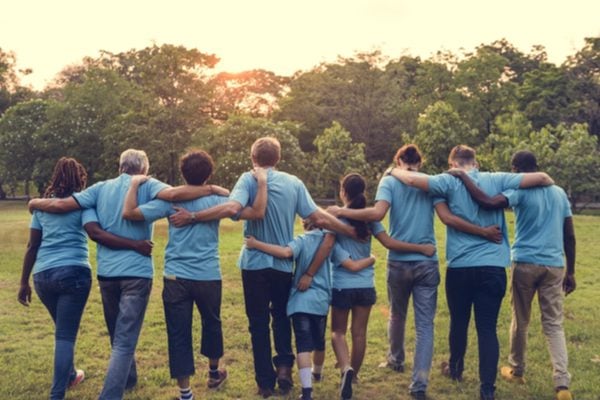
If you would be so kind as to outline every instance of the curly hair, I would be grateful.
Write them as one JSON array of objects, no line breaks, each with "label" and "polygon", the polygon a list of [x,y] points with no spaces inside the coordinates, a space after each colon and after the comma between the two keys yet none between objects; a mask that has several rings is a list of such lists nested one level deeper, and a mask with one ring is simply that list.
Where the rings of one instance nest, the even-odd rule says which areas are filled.
[{"label": "curly hair", "polygon": [[87,173],[84,167],[75,159],[66,157],[61,157],[55,165],[51,180],[47,188],[44,193],[44,197],[48,198],[52,197],[61,198],[68,197],[74,193],[82,190],[86,187],[87,181]]}]

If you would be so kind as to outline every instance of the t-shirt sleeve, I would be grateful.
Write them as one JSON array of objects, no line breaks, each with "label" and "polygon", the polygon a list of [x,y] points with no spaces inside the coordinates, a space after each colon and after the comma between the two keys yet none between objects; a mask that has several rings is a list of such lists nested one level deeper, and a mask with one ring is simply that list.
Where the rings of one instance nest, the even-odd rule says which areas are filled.
[{"label": "t-shirt sleeve", "polygon": [[371,231],[373,235],[376,235],[382,232],[385,232],[385,228],[382,223],[378,221],[374,221],[369,224]]},{"label": "t-shirt sleeve", "polygon": [[375,197],[375,201],[379,201],[383,200],[392,205],[393,190],[392,192],[392,185],[394,177],[389,176],[385,176],[380,180]]},{"label": "t-shirt sleeve", "polygon": [[253,179],[249,173],[243,173],[239,178],[231,192],[228,200],[232,200],[237,202],[241,204],[242,208],[247,206],[250,204],[251,196],[250,183],[251,183],[250,179]]},{"label": "t-shirt sleeve", "polygon": [[81,225],[84,226],[88,223],[95,222],[99,222],[95,207],[94,208],[83,209],[81,216]]},{"label": "t-shirt sleeve", "polygon": [[339,266],[346,260],[351,258],[350,254],[338,243],[336,243],[333,248],[330,256],[332,264],[335,266]]},{"label": "t-shirt sleeve", "polygon": [[42,230],[42,227],[37,216],[37,214],[40,212],[38,211],[34,211],[34,212],[31,219],[30,227],[31,229]]},{"label": "t-shirt sleeve", "polygon": [[99,190],[103,184],[103,181],[95,184],[81,192],[75,193],[72,195],[82,209],[95,208],[98,198]]},{"label": "t-shirt sleeve", "polygon": [[445,197],[450,187],[450,179],[457,179],[447,174],[437,174],[439,175],[429,176],[428,179],[428,183],[429,193],[434,199],[434,204],[436,204],[435,199],[437,197]]},{"label": "t-shirt sleeve", "polygon": [[151,178],[143,185],[148,185],[147,188],[149,194],[149,198],[151,199],[155,199],[159,193],[161,191],[166,188],[170,187],[171,186],[163,182],[153,178]]},{"label": "t-shirt sleeve", "polygon": [[495,182],[500,182],[500,186],[497,191],[500,193],[510,189],[516,190],[519,189],[522,180],[524,176],[522,173],[512,173],[500,172],[496,172],[491,174],[494,178]]},{"label": "t-shirt sleeve", "polygon": [[141,205],[140,204],[139,208],[144,217],[144,221],[151,222],[166,217],[170,215],[173,208],[173,204],[169,202],[157,199]]},{"label": "t-shirt sleeve", "polygon": [[312,198],[305,185],[300,181],[298,181],[297,198],[297,202],[296,213],[304,219],[309,216],[317,210],[317,207]]},{"label": "t-shirt sleeve", "polygon": [[571,205],[568,198],[566,194],[562,188],[559,188],[561,200],[563,207],[563,217],[565,218],[572,217],[572,212]]},{"label": "t-shirt sleeve", "polygon": [[514,207],[518,205],[520,201],[522,192],[521,190],[520,190],[509,189],[502,192],[502,195],[507,198],[509,206]]},{"label": "t-shirt sleeve", "polygon": [[304,237],[303,235],[299,235],[287,244],[287,247],[291,247],[293,255],[293,259],[297,259],[300,255],[304,246]]}]

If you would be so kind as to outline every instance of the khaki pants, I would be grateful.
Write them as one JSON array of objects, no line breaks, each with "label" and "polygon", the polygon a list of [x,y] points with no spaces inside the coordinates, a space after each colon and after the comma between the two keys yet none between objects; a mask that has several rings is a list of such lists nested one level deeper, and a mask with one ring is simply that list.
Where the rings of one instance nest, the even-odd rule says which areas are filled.
[{"label": "khaki pants", "polygon": [[513,264],[512,273],[512,301],[512,317],[510,333],[510,350],[509,363],[512,367],[515,375],[523,376],[525,368],[525,358],[527,339],[527,332],[531,314],[531,307],[534,296],[537,290],[541,314],[542,327],[547,343],[553,367],[553,378],[555,387],[563,386],[568,387],[570,383],[570,375],[567,370],[568,364],[568,359],[563,323],[563,296],[562,285],[564,274],[564,268],[551,267],[518,262]]}]

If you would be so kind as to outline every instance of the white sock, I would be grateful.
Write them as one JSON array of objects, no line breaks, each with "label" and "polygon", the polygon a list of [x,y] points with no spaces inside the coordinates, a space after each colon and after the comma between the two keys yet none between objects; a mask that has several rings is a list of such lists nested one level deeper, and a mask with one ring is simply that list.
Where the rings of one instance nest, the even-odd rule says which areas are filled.
[{"label": "white sock", "polygon": [[299,369],[299,373],[300,377],[301,385],[304,388],[311,388],[312,386],[312,374],[310,366],[305,368],[303,368]]}]

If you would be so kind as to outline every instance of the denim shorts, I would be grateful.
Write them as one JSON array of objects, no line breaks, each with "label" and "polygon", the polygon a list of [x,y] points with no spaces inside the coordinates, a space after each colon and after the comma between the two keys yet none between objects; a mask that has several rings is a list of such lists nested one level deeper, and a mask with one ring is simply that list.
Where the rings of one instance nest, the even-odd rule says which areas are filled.
[{"label": "denim shorts", "polygon": [[355,306],[362,306],[369,307],[376,303],[376,293],[375,288],[357,288],[353,289],[332,289],[332,300],[331,305],[336,308],[343,309],[351,309]]},{"label": "denim shorts", "polygon": [[315,350],[320,351],[325,351],[325,336],[327,315],[319,315],[304,313],[295,313],[291,315],[296,342],[296,353],[311,352]]}]

